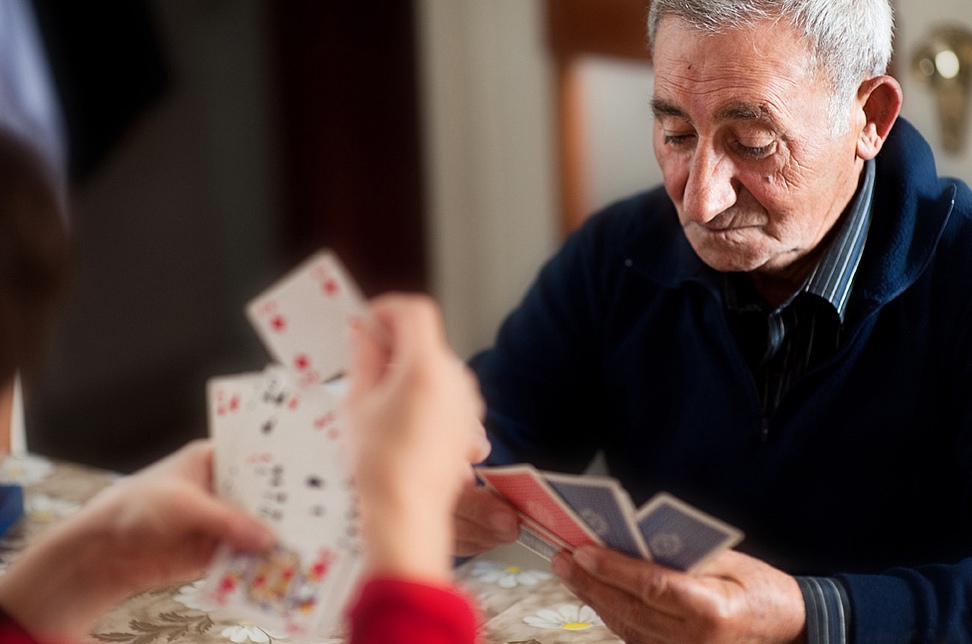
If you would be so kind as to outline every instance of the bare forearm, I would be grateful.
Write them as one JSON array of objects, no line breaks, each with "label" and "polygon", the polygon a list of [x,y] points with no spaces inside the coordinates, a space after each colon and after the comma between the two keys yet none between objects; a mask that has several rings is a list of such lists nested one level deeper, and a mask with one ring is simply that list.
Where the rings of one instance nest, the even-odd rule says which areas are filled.
[{"label": "bare forearm", "polygon": [[243,550],[266,551],[276,539],[270,530],[256,519],[212,496],[210,485],[211,444],[196,441],[158,463],[106,489],[78,513],[55,526],[17,560],[0,580],[0,605],[27,630],[43,640],[71,641],[83,636],[103,613],[133,592],[172,581],[189,579],[201,573],[221,540]]},{"label": "bare forearm", "polygon": [[395,500],[389,496],[380,501],[362,504],[362,527],[368,558],[369,571],[373,574],[437,583],[448,583],[451,578],[451,556],[454,534],[451,516],[447,510],[434,509],[416,502],[404,503]]},{"label": "bare forearm", "polygon": [[98,536],[98,528],[84,519],[73,518],[55,528],[16,560],[0,580],[0,605],[29,632],[40,641],[72,642],[83,637],[103,613],[127,594],[127,589],[113,588],[98,579],[98,569],[109,555],[103,548],[104,540]]}]

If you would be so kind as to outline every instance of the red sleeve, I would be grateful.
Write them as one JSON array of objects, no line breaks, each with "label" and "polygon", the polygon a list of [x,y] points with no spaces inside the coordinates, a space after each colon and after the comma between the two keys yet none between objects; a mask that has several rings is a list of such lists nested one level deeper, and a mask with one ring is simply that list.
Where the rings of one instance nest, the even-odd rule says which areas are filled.
[{"label": "red sleeve", "polygon": [[10,617],[0,607],[0,644],[37,644],[36,640],[31,636],[14,620]]},{"label": "red sleeve", "polygon": [[362,588],[359,597],[350,612],[351,630],[351,644],[474,644],[479,618],[470,600],[456,589],[390,578],[379,578],[367,581]]}]

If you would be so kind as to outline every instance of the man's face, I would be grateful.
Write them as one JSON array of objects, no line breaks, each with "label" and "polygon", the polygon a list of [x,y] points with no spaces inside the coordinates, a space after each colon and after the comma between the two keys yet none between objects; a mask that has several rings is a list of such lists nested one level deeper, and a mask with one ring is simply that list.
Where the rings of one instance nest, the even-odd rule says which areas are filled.
[{"label": "man's face", "polygon": [[854,195],[863,161],[857,157],[855,128],[834,139],[828,112],[831,94],[829,82],[813,75],[805,45],[788,24],[763,22],[755,28],[714,35],[695,30],[679,19],[666,16],[657,30],[654,52],[654,150],[663,173],[666,190],[676,206],[686,236],[700,258],[716,270],[753,272],[769,279],[802,277],[816,259],[814,251]]}]

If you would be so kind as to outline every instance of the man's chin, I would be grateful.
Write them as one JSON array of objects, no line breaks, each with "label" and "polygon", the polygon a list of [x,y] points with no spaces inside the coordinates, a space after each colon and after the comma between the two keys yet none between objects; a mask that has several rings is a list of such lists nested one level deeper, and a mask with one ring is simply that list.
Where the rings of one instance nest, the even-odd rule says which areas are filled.
[{"label": "man's chin", "polygon": [[758,269],[766,263],[767,259],[763,254],[741,245],[734,245],[727,247],[709,244],[697,246],[693,243],[693,248],[698,256],[706,265],[719,272],[750,272]]},{"label": "man's chin", "polygon": [[716,271],[724,273],[730,273],[735,272],[748,273],[759,269],[759,264],[736,261],[708,261],[703,257],[703,262]]}]

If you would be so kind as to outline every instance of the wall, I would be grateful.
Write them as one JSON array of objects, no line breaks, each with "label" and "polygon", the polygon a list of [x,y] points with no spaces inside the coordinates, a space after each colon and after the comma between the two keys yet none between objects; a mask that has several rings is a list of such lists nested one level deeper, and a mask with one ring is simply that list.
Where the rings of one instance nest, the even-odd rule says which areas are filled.
[{"label": "wall", "polygon": [[426,172],[431,288],[443,306],[450,341],[463,356],[489,344],[503,315],[519,300],[539,266],[556,246],[556,209],[552,70],[543,47],[542,1],[533,0],[418,0],[418,27],[423,85]]},{"label": "wall", "polygon": [[660,183],[662,179],[660,169],[654,157],[651,140],[653,121],[650,106],[653,78],[652,68],[648,63],[596,57],[590,57],[580,62],[581,81],[586,89],[584,100],[585,144],[588,154],[587,174],[589,181],[588,211],[592,212],[621,197]]},{"label": "wall", "polygon": [[205,431],[205,379],[211,375],[261,368],[267,357],[243,317],[243,306],[275,272],[276,248],[273,149],[266,99],[261,2],[257,0],[200,3],[193,0],[154,0],[153,4],[173,81],[162,100],[139,118],[108,162],[72,195],[72,235],[75,241],[77,276],[43,376],[28,388],[28,445],[31,450],[120,469],[131,469]]}]

